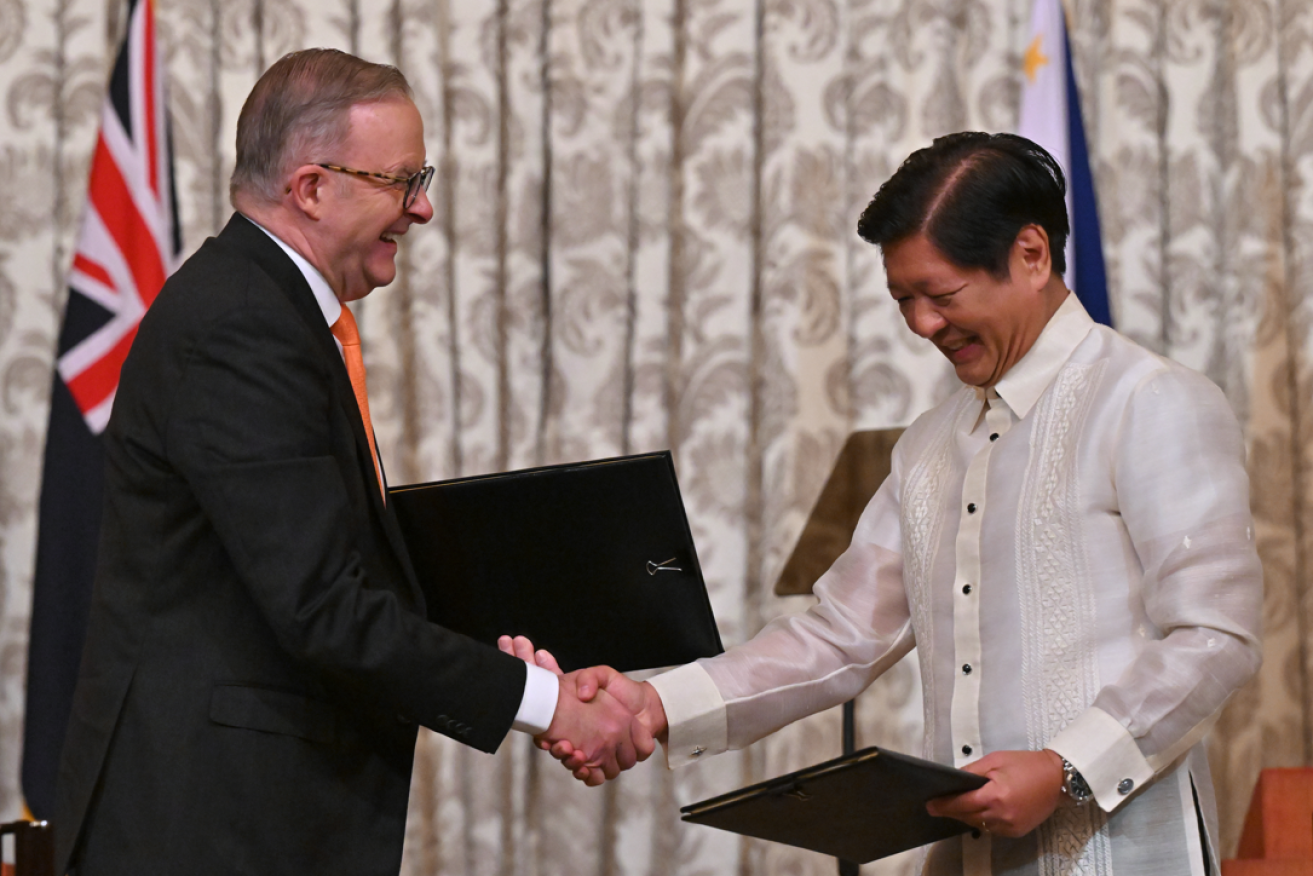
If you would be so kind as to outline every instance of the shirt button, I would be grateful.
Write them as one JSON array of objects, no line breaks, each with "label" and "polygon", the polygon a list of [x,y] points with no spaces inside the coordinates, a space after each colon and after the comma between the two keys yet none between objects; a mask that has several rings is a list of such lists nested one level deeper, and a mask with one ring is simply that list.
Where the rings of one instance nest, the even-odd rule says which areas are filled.
[{"label": "shirt button", "polygon": [[992,433],[989,437],[990,442],[996,441],[1000,437],[999,433]]},{"label": "shirt button", "polygon": [[962,667],[962,671],[964,675],[969,675],[973,671],[971,664],[964,664]]},{"label": "shirt button", "polygon": [[967,507],[968,514],[972,514],[976,512],[977,507],[975,503],[969,503]]},{"label": "shirt button", "polygon": [[962,593],[965,595],[969,595],[972,591],[972,584],[965,584],[962,588]]},{"label": "shirt button", "polygon": [[962,745],[961,750],[963,755],[971,755],[973,750],[971,745]]},{"label": "shirt button", "polygon": [[1134,781],[1128,777],[1120,781],[1117,787],[1118,792],[1123,796],[1129,794],[1134,789],[1135,785]]}]

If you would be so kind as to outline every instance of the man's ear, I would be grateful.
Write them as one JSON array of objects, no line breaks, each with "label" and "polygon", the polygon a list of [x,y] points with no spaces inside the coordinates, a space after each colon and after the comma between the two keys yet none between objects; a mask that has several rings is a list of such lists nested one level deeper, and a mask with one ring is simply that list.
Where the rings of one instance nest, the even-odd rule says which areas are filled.
[{"label": "man's ear", "polygon": [[291,205],[311,219],[317,221],[323,214],[327,189],[330,184],[324,169],[312,164],[306,164],[294,170],[286,186],[285,193]]},{"label": "man's ear", "polygon": [[1018,276],[1018,270],[1036,288],[1041,288],[1048,283],[1052,270],[1052,261],[1048,235],[1042,227],[1036,224],[1028,224],[1021,229],[1014,243],[1012,253],[1013,262],[1012,267],[1013,276]]}]

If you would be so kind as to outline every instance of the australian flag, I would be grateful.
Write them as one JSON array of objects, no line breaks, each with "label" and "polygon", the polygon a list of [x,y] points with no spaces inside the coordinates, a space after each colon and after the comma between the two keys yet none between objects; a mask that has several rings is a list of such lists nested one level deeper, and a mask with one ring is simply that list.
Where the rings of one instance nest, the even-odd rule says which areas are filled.
[{"label": "australian flag", "polygon": [[90,170],[87,203],[69,276],[69,294],[58,344],[40,499],[37,550],[30,635],[21,781],[28,808],[37,818],[49,818],[53,809],[55,780],[85,634],[100,529],[103,494],[103,449],[100,437],[108,421],[123,364],[142,316],[177,263],[181,249],[162,63],[156,40],[153,0],[128,0],[128,27],[112,72]]}]

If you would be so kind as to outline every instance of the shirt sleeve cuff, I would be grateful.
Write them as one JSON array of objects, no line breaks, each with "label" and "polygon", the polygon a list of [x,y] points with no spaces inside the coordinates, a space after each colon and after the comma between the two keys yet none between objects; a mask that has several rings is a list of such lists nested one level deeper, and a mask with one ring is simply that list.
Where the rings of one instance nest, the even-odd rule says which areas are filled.
[{"label": "shirt sleeve cuff", "polygon": [[1102,709],[1091,707],[1055,736],[1046,747],[1067,760],[1084,778],[1101,809],[1110,813],[1153,779],[1154,771],[1139,749],[1133,737],[1121,723]]},{"label": "shirt sleeve cuff", "polygon": [[660,695],[667,720],[668,734],[664,745],[668,767],[672,769],[723,752],[728,748],[726,706],[715,684],[705,670],[695,662],[652,678],[650,682]]},{"label": "shirt sleeve cuff", "polygon": [[543,733],[550,727],[555,711],[559,694],[559,683],[556,675],[550,671],[537,666],[526,664],[527,671],[523,696],[512,726],[514,730],[535,735]]}]

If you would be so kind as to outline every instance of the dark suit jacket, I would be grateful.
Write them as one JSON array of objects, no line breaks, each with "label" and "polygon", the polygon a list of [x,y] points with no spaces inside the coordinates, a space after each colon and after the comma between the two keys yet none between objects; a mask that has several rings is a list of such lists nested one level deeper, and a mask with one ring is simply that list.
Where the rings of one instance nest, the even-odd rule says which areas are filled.
[{"label": "dark suit jacket", "polygon": [[88,636],[59,775],[56,823],[59,873],[73,860],[79,874],[395,874],[399,866],[416,728],[420,723],[484,751],[494,751],[514,720],[527,672],[520,661],[442,628],[429,619],[393,514],[382,502],[364,430],[344,365],[311,291],[295,265],[258,227],[237,215],[171,278],[143,320],[123,372],[106,438],[107,470],[105,517]]}]

